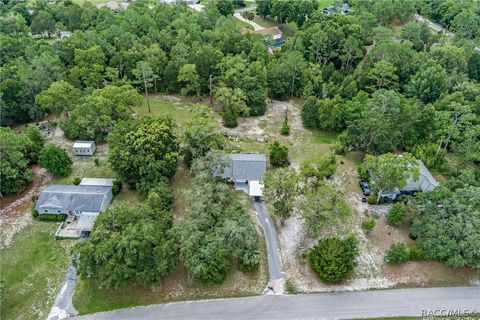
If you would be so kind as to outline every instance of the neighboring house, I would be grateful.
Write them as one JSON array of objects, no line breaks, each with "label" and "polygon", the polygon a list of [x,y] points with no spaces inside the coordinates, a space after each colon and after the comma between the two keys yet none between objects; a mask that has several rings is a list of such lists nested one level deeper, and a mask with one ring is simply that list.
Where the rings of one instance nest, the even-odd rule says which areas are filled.
[{"label": "neighboring house", "polygon": [[194,5],[198,3],[200,1],[198,0],[157,0],[161,3],[172,5],[173,4],[182,4],[184,3],[188,5]]},{"label": "neighboring house", "polygon": [[94,141],[76,141],[73,146],[73,151],[75,155],[86,155],[90,156],[94,154],[96,149],[96,147]]},{"label": "neighboring house", "polygon": [[414,180],[411,176],[407,181],[407,185],[401,189],[396,188],[392,191],[386,192],[382,192],[380,196],[389,198],[393,200],[398,196],[404,194],[413,194],[417,192],[425,192],[430,191],[436,188],[439,184],[421,160],[417,160],[419,167],[420,175],[418,180]]},{"label": "neighboring house", "polygon": [[[41,215],[58,215],[63,214],[67,215],[67,220],[61,224],[56,234],[56,236],[73,238],[80,237],[84,232],[88,233],[92,230],[95,220],[100,213],[105,211],[112,200],[112,191],[113,179],[99,179],[85,178],[80,185],[51,185],[41,192],[35,206],[35,210]],[[86,184],[91,183],[92,185]]]},{"label": "neighboring house", "polygon": [[276,27],[266,28],[255,31],[255,33],[260,34],[266,37],[270,35],[273,39],[273,42],[272,47],[280,47],[283,43],[284,42],[282,32],[279,28],[280,27],[274,26]]},{"label": "neighboring house", "polygon": [[216,174],[216,175],[226,179],[235,183],[235,187],[244,191],[251,196],[261,197],[263,193],[263,183],[262,183],[266,170],[266,157],[262,154],[230,154],[228,157],[227,163],[222,173]]},{"label": "neighboring house", "polygon": [[344,15],[350,13],[350,7],[348,3],[344,3],[340,6],[337,6],[331,5],[323,9],[322,8],[322,12],[328,15],[335,13],[340,13],[338,14]]}]

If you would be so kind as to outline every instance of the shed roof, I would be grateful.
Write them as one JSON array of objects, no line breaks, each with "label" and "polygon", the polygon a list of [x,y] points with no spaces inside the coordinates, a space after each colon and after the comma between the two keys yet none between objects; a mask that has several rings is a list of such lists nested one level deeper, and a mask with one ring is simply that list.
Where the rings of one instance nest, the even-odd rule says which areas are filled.
[{"label": "shed roof", "polygon": [[81,180],[80,185],[99,186],[105,186],[112,187],[114,179],[104,178],[90,178],[86,177]]},{"label": "shed roof", "polygon": [[35,206],[36,210],[48,209],[55,208],[55,209],[65,211],[69,210],[85,212],[100,212],[103,206],[104,202],[108,200],[107,194],[112,188],[108,186],[71,185],[51,185],[41,192],[38,200]]},{"label": "shed roof", "polygon": [[98,216],[98,213],[94,213],[86,212],[81,214],[74,229],[81,231],[92,231],[95,221]]},{"label": "shed roof", "polygon": [[75,141],[73,148],[90,148],[94,145],[94,141]]},{"label": "shed roof", "polygon": [[221,176],[228,179],[235,180],[255,180],[259,181],[262,180],[266,170],[266,159],[265,155],[261,154],[229,154],[230,160]]}]

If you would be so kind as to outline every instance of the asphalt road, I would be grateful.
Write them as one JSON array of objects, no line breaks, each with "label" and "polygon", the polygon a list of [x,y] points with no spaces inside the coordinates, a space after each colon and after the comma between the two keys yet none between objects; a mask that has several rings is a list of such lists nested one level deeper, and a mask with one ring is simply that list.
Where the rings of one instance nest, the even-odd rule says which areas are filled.
[{"label": "asphalt road", "polygon": [[449,312],[454,315],[480,312],[480,285],[470,287],[438,288],[422,288],[353,292],[296,295],[292,296],[274,295],[232,299],[210,300],[171,303],[126,309],[78,317],[74,319],[81,320],[113,319],[118,320],[129,319],[156,320],[160,319],[205,320],[227,319],[232,320],[244,319],[255,320],[274,319],[278,320],[293,319],[355,319],[373,317],[415,316],[430,315],[445,315]]},{"label": "asphalt road", "polygon": [[270,281],[276,280],[284,278],[283,270],[278,244],[275,226],[273,221],[263,200],[256,200],[252,199],[255,211],[257,212],[258,218],[261,224],[264,231],[265,238],[267,250],[268,264],[269,273],[270,277]]},{"label": "asphalt road", "polygon": [[73,306],[72,299],[76,284],[77,276],[76,268],[70,263],[68,267],[67,274],[66,278],[55,300],[54,304],[51,309],[50,313],[47,319],[50,320],[58,320],[68,318],[69,316],[78,314],[78,313]]}]

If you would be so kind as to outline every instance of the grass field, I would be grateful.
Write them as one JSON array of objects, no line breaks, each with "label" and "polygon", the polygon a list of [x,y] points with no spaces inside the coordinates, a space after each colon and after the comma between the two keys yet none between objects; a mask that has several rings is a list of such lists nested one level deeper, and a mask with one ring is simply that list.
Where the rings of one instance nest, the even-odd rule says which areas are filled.
[{"label": "grass field", "polygon": [[1,278],[4,282],[5,300],[2,304],[0,318],[5,319],[45,319],[49,312],[59,286],[65,276],[69,258],[69,249],[74,242],[70,240],[55,240],[54,233],[57,227],[56,223],[34,221],[15,236],[11,245],[6,249],[0,251],[0,262]]},{"label": "grass field", "polygon": [[331,4],[332,2],[332,0],[318,0],[319,7],[317,8],[321,9],[325,8]]}]

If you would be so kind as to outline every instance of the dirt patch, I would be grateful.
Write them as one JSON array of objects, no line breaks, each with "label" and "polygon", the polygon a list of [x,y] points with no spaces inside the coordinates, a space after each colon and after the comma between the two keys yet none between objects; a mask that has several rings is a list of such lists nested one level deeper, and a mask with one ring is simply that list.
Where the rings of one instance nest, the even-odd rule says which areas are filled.
[{"label": "dirt patch", "polygon": [[52,175],[44,169],[37,166],[33,166],[34,178],[33,180],[26,190],[16,197],[11,197],[2,199],[0,214],[0,228],[2,231],[0,234],[0,249],[8,247],[14,235],[25,227],[32,219],[31,210],[32,204],[32,196],[37,195],[47,186],[52,179]]}]

